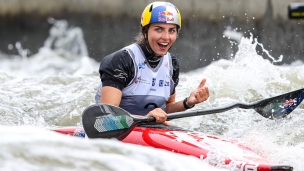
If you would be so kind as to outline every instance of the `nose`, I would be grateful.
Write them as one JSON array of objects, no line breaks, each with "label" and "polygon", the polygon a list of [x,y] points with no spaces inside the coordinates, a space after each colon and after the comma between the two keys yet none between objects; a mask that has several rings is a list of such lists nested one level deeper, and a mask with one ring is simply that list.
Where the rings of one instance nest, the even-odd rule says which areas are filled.
[{"label": "nose", "polygon": [[169,40],[169,32],[168,31],[164,31],[162,35],[162,38],[167,40],[168,38]]}]

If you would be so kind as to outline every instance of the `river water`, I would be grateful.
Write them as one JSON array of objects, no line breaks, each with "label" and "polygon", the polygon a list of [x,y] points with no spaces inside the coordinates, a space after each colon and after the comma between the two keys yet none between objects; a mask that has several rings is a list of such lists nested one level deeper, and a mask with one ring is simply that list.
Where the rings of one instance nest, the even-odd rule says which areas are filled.
[{"label": "river water", "polygon": [[[183,171],[188,170],[195,171],[204,170],[213,171],[227,170],[209,165],[207,161],[152,148],[122,143],[116,140],[109,140],[101,139],[97,140],[83,139],[65,136],[50,131],[53,127],[66,126],[81,126],[81,113],[88,106],[94,103],[94,96],[100,81],[98,71],[99,63],[87,56],[86,46],[82,38],[82,33],[80,28],[67,29],[65,23],[56,22],[50,32],[50,36],[41,47],[38,53],[27,58],[28,51],[18,42],[14,45],[8,45],[8,48],[17,48],[20,55],[14,56],[0,54],[0,170],[23,171],[42,171],[96,170],[131,171],[139,170],[154,171]],[[237,45],[239,50],[228,60],[215,61],[207,67],[180,74],[180,83],[177,89],[177,100],[181,100],[185,97],[198,85],[202,78],[206,78],[210,93],[210,99],[191,110],[223,106],[237,101],[244,102],[251,102],[281,94],[304,87],[304,74],[303,63],[298,61],[286,66],[277,66],[273,64],[282,57],[270,57],[264,60],[256,51],[256,46],[263,46],[252,37],[242,37]],[[189,129],[217,135],[226,138],[237,139],[244,142],[258,154],[268,159],[273,163],[292,165],[295,171],[304,171],[304,104],[302,104],[285,118],[280,120],[271,120],[263,117],[250,109],[233,109],[223,113],[172,120],[172,124]],[[63,37],[62,32],[66,32]]]}]

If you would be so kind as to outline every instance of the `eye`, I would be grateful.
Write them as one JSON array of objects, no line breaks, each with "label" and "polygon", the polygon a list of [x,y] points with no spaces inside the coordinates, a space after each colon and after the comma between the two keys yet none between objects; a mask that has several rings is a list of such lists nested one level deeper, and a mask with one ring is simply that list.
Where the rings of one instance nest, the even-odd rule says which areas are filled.
[{"label": "eye", "polygon": [[162,30],[160,27],[155,29],[157,32],[161,32]]},{"label": "eye", "polygon": [[169,30],[170,33],[175,33],[176,31],[176,29],[174,28],[170,29]]}]

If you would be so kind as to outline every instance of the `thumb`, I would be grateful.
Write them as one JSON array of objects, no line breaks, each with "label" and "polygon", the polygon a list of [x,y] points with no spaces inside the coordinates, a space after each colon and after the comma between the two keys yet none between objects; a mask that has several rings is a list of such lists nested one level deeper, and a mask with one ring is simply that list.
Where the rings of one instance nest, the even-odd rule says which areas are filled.
[{"label": "thumb", "polygon": [[201,84],[197,87],[200,88],[201,88],[205,86],[206,80],[207,79],[203,79],[200,83]]}]

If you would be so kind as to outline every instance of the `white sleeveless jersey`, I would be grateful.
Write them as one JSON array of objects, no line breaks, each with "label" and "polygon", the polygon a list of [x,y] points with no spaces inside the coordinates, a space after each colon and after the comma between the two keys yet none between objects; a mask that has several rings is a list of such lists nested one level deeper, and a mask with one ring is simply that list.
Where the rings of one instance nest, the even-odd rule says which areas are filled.
[{"label": "white sleeveless jersey", "polygon": [[174,87],[174,82],[172,78],[173,70],[171,56],[169,52],[165,55],[161,59],[157,67],[151,68],[144,56],[144,54],[138,44],[132,44],[124,48],[129,53],[133,60],[135,71],[135,75],[133,79],[126,88],[122,89],[122,97],[120,107],[124,109],[133,114],[145,115],[155,108],[161,108],[166,111],[166,102],[170,96],[173,91]]}]

